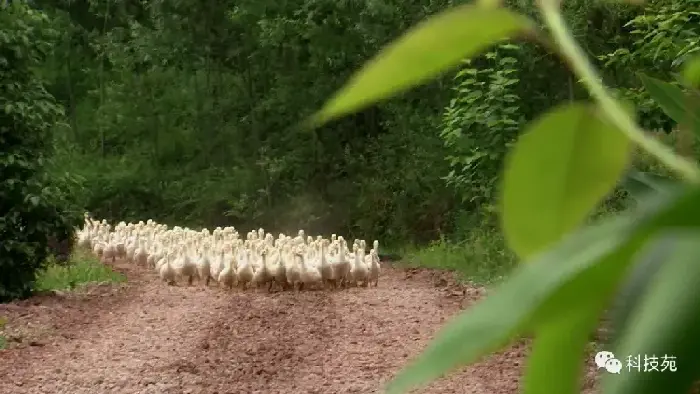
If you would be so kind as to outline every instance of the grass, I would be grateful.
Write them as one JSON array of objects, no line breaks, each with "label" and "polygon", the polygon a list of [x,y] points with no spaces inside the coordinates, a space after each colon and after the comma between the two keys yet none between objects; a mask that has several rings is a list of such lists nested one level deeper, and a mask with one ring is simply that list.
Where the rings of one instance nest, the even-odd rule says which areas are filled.
[{"label": "grass", "polygon": [[[454,271],[464,280],[487,285],[499,282],[512,271],[518,260],[514,253],[509,249],[501,232],[493,218],[488,216],[482,220],[483,225],[477,225],[468,229],[459,241],[452,241],[444,238],[433,242],[427,246],[412,246],[391,250],[404,256],[404,260],[409,266]],[[617,189],[608,199],[592,213],[588,220],[588,224],[593,224],[609,217],[631,206],[626,194],[621,189]]]},{"label": "grass", "polygon": [[77,251],[71,257],[67,264],[61,265],[54,262],[49,262],[46,268],[38,273],[35,284],[35,291],[67,290],[71,290],[83,285],[91,283],[118,282],[122,282],[126,280],[125,276],[112,270],[93,256],[85,252]]},{"label": "grass", "polygon": [[[0,334],[0,350],[6,349],[7,345],[7,339],[4,335]],[[0,316],[0,332],[3,331],[7,323],[7,318],[3,316]]]},{"label": "grass", "polygon": [[[126,277],[103,264],[97,259],[89,253],[81,251],[75,251],[66,264],[59,264],[53,260],[48,261],[46,267],[37,273],[34,290],[38,292],[57,290],[72,290],[91,283],[112,283],[125,281]],[[8,320],[5,316],[0,316],[0,350],[8,348],[8,340],[4,332]]]},{"label": "grass", "polygon": [[488,284],[500,281],[503,277],[509,273],[516,263],[516,257],[506,246],[502,235],[495,229],[487,229],[477,228],[470,231],[462,241],[457,242],[444,239],[435,241],[426,247],[414,247],[404,248],[403,254],[406,258],[407,263],[411,266],[456,271],[462,279],[484,284]]}]

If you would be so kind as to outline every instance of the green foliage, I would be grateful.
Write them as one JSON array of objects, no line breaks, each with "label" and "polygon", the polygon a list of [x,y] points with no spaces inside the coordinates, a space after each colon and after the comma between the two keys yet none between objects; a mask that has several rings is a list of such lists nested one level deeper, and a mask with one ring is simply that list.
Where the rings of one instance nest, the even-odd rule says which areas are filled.
[{"label": "green foliage", "polygon": [[[538,6],[560,54],[570,65],[596,101],[590,106],[575,104],[558,107],[531,124],[513,148],[504,176],[504,228],[511,248],[528,259],[493,294],[450,322],[424,352],[395,377],[386,389],[390,393],[401,393],[428,382],[457,367],[473,362],[524,334],[535,334],[524,383],[524,393],[577,393],[581,361],[589,335],[628,271],[633,270],[642,247],[673,230],[695,232],[700,226],[700,211],[697,206],[700,190],[697,164],[676,155],[636,125],[626,107],[617,102],[604,86],[563,20],[558,2],[543,0]],[[632,329],[614,333],[621,338],[616,354],[645,354],[650,351],[668,354],[663,345],[690,358],[696,341],[687,342],[681,331],[695,328],[697,317],[675,321],[671,316],[662,323],[657,318],[659,313],[669,314],[668,292],[683,300],[695,300],[698,296],[693,280],[684,279],[682,288],[668,289],[679,284],[677,277],[698,247],[696,236],[689,243],[677,238],[684,259],[671,260],[650,289],[645,303],[630,316],[641,325],[622,324]],[[688,184],[662,193],[655,193],[633,209],[577,231],[577,227],[623,176],[627,162],[630,140],[676,173]],[[368,104],[381,98],[398,83],[405,88],[422,83],[428,75],[434,75],[441,71],[432,67],[413,72],[410,80],[398,70],[399,59],[421,56],[397,52],[390,45],[349,81],[319,113],[322,119],[330,119],[348,113],[347,107],[334,105],[345,102]],[[606,393],[635,392],[642,382],[656,379],[629,375],[622,384],[606,386]],[[418,34],[410,32],[396,41],[406,48],[431,53]],[[679,379],[674,375],[676,392],[684,393],[696,377],[696,369],[692,368]],[[376,70],[382,70],[387,80],[397,74],[396,81],[384,81],[384,86],[354,83],[365,80]],[[473,34],[469,45],[483,49],[494,42],[488,37]],[[468,9],[478,16],[493,11],[493,5],[480,4]],[[688,301],[681,316],[697,316],[695,301]],[[431,26],[451,11],[425,21],[422,26]],[[665,328],[663,338],[652,334],[652,328]],[[658,390],[668,378],[664,377],[650,385]],[[457,33],[434,30],[450,38]],[[453,58],[445,68],[460,60]]]},{"label": "green foliage", "polygon": [[465,5],[443,12],[420,25],[383,51],[383,56],[367,64],[365,69],[331,100],[314,116],[313,123],[325,123],[330,120],[366,107],[367,103],[371,103],[402,91],[414,85],[416,80],[422,82],[452,67],[460,60],[481,51],[493,43],[529,32],[533,26],[529,20],[506,9]]},{"label": "green foliage", "polygon": [[404,254],[406,261],[412,266],[452,271],[458,273],[462,279],[484,283],[498,282],[512,270],[516,262],[515,256],[506,247],[505,241],[500,233],[495,230],[481,225],[462,235],[463,239],[459,241],[453,241],[446,239],[442,239],[432,242],[429,246],[415,248]]},{"label": "green foliage", "polygon": [[[304,227],[311,232],[343,232],[405,243],[423,243],[444,236],[460,241],[462,231],[494,205],[495,189],[505,152],[524,122],[564,99],[583,98],[586,93],[557,59],[530,42],[495,46],[459,70],[421,88],[328,125],[314,133],[300,133],[295,127],[361,64],[402,30],[456,2],[446,0],[418,2],[344,2],[312,0],[300,5],[262,1],[216,1],[203,8],[189,0],[143,6],[129,1],[117,7],[93,0],[71,2],[40,1],[41,9],[58,35],[51,40],[52,55],[36,72],[50,82],[46,88],[64,106],[66,118],[52,126],[56,153],[47,159],[49,180],[62,190],[71,213],[85,209],[107,219],[139,220],[148,218],[184,225],[256,227],[285,231]],[[594,53],[611,53],[616,24],[637,15],[629,10],[575,0],[566,2],[566,14],[572,18],[576,33]],[[537,11],[527,2],[511,2],[533,18]]]},{"label": "green foliage", "polygon": [[519,82],[516,56],[522,52],[521,47],[513,44],[501,44],[494,50],[487,53],[476,61],[464,60],[465,67],[460,70],[455,77],[454,97],[446,108],[443,115],[443,128],[439,133],[450,153],[446,158],[450,166],[450,170],[445,179],[461,197],[462,202],[477,205],[491,202],[496,180],[495,175],[500,171],[506,151],[516,137],[521,121],[520,104],[522,100],[515,89],[515,85]]},{"label": "green foliage", "polygon": [[[189,0],[149,7],[146,13],[115,15],[104,10],[104,4],[92,3],[99,15],[77,12],[82,6],[65,13],[65,7],[45,7],[61,36],[56,41],[56,51],[43,73],[53,81],[49,89],[65,106],[68,122],[54,127],[57,149],[49,170],[52,175],[70,173],[76,182],[70,185],[78,204],[101,218],[127,220],[154,219],[184,225],[223,225],[252,226],[293,232],[301,226],[310,231],[362,233],[403,242],[428,240],[449,229],[454,198],[439,177],[447,171],[440,161],[445,154],[435,130],[444,101],[438,85],[408,96],[401,102],[373,108],[312,135],[298,132],[292,127],[370,53],[389,39],[393,31],[445,6],[446,1],[398,8],[391,4],[371,2],[357,5],[321,0],[306,3],[301,9],[272,2],[261,8],[260,2],[218,2],[205,10]],[[412,102],[422,102],[420,110]]]},{"label": "green foliage", "polygon": [[65,290],[72,290],[82,285],[94,283],[105,283],[122,282],[126,280],[125,276],[112,270],[107,266],[102,263],[92,255],[81,251],[75,251],[66,265],[61,265],[51,262],[44,268],[38,272],[34,289],[38,291]]},{"label": "green foliage", "polygon": [[669,117],[679,124],[683,124],[690,128],[695,133],[696,137],[700,137],[700,113],[695,112],[693,104],[700,100],[700,98],[695,97],[691,94],[687,94],[680,88],[674,85],[640,73],[640,78],[645,88],[665,113]]},{"label": "green foliage", "polygon": [[622,29],[625,33],[614,37],[615,49],[598,56],[620,89],[622,96],[633,101],[637,106],[640,124],[646,128],[670,130],[673,126],[669,118],[660,110],[659,106],[629,70],[644,70],[651,75],[670,81],[672,75],[684,61],[700,49],[700,4],[683,0],[650,0],[645,3],[643,11],[625,23]]},{"label": "green foliage", "polygon": [[55,33],[48,25],[48,18],[42,13],[32,10],[22,2],[11,2],[0,14],[0,92],[0,140],[3,154],[0,158],[0,203],[2,219],[0,223],[0,301],[27,296],[31,293],[35,273],[49,254],[49,239],[70,239],[75,218],[63,213],[65,199],[61,191],[42,171],[50,145],[50,131],[52,124],[60,115],[61,109],[46,91],[37,75],[36,70],[48,53],[51,36]]},{"label": "green foliage", "polygon": [[[33,25],[31,43],[54,51],[32,67],[31,82],[44,85],[65,111],[65,116],[49,122],[54,152],[40,159],[48,165],[34,170],[42,198],[72,218],[87,210],[102,218],[122,220],[153,219],[179,225],[262,227],[272,231],[336,232],[398,244],[417,244],[414,256],[417,264],[455,268],[471,277],[491,279],[504,275],[514,263],[514,253],[504,247],[503,235],[495,234],[498,187],[503,181],[504,158],[526,123],[564,101],[577,101],[600,96],[588,90],[591,78],[569,71],[570,59],[565,62],[538,43],[548,40],[535,26],[549,23],[533,2],[509,1],[510,12],[489,1],[470,5],[446,0],[413,2],[308,0],[302,3],[216,0],[206,6],[187,0],[143,4],[53,0],[36,2],[42,25]],[[620,97],[635,104],[641,125],[651,129],[676,127],[636,76],[637,71],[664,81],[672,81],[682,62],[697,49],[697,2],[650,1],[642,7],[581,0],[565,1],[562,10],[583,52],[598,58],[607,83],[619,88]],[[310,115],[362,64],[404,30],[452,5],[456,7],[448,20],[457,25],[437,25],[437,30],[449,30],[451,40],[439,37],[424,55],[401,51],[400,68],[379,67],[369,82],[376,98],[403,91],[392,100],[373,105],[363,93],[339,103],[356,113],[306,134],[294,127]],[[616,109],[610,123],[641,146],[634,153],[630,178],[686,177],[694,172],[687,163],[669,167],[668,149],[658,158],[659,147],[640,137],[616,105],[602,105],[604,110]],[[590,222],[600,222],[638,199],[649,184],[626,182],[609,195]],[[410,92],[406,77],[430,78],[425,72],[443,72],[442,78]],[[530,34],[516,36],[538,40],[513,40],[518,26],[493,23],[492,17],[524,22]],[[1,102],[39,105],[45,97],[23,101],[1,91]],[[538,333],[545,349],[559,340],[547,326]],[[664,143],[684,144],[682,132],[661,136]],[[548,238],[567,238],[553,224]],[[592,204],[588,187],[577,196]],[[491,36],[492,40],[475,44],[470,38]],[[24,15],[4,13],[1,18],[27,19]],[[521,181],[529,186],[541,184],[526,176]],[[16,25],[3,19],[0,32]],[[684,81],[683,92],[689,93],[693,82]],[[445,49],[446,44],[460,48],[456,53]],[[527,206],[531,218],[539,209]],[[432,38],[420,28],[412,32]],[[392,47],[411,49],[411,43]]]},{"label": "green foliage", "polygon": [[700,56],[696,56],[687,60],[689,61],[684,62],[682,72],[681,74],[686,84],[693,88],[697,88],[700,87]]}]

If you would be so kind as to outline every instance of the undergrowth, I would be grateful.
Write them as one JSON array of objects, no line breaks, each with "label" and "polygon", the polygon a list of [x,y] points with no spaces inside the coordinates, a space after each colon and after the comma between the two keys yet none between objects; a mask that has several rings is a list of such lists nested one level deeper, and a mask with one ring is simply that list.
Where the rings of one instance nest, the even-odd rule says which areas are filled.
[{"label": "undergrowth", "polygon": [[81,251],[75,251],[67,264],[61,265],[50,262],[45,269],[41,270],[37,275],[35,286],[35,291],[70,290],[89,283],[122,282],[126,280],[125,276],[112,270],[93,256]]},{"label": "undergrowth", "polygon": [[[456,272],[460,280],[483,284],[492,284],[498,282],[506,276],[517,263],[516,256],[508,248],[501,232],[492,218],[482,218],[481,224],[464,231],[459,231],[466,234],[458,240],[443,238],[436,240],[425,246],[410,246],[402,248],[400,253],[403,257],[404,263],[410,267],[419,267]],[[622,189],[619,189],[591,215],[589,221],[593,223],[607,218],[631,206]]]},{"label": "undergrowth", "polygon": [[421,267],[453,271],[457,273],[460,279],[472,281],[478,283],[495,283],[508,274],[516,262],[515,256],[505,247],[505,242],[502,236],[497,230],[488,228],[475,228],[467,233],[463,240],[455,241],[444,238],[433,242],[429,245],[424,247],[408,247],[404,253],[406,264],[413,267]]}]

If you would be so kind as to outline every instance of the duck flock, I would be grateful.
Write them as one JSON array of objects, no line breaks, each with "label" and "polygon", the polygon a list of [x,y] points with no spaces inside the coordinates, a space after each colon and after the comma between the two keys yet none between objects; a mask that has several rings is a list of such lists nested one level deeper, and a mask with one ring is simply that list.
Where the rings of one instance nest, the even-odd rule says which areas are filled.
[{"label": "duck flock", "polygon": [[203,287],[214,283],[225,287],[246,289],[250,287],[285,290],[318,289],[377,286],[381,270],[379,258],[379,243],[376,239],[368,253],[365,240],[355,239],[350,250],[344,237],[333,234],[330,238],[306,236],[302,229],[294,237],[279,233],[277,238],[261,229],[249,232],[243,241],[234,227],[218,227],[210,232],[207,228],[200,231],[175,226],[171,229],[150,219],[146,222],[130,223],[121,222],[113,227],[105,220],[100,221],[92,219],[86,214],[84,227],[77,232],[77,247],[92,251],[103,262],[113,262],[119,259],[152,269],[170,286],[182,281],[191,286],[196,279]]}]

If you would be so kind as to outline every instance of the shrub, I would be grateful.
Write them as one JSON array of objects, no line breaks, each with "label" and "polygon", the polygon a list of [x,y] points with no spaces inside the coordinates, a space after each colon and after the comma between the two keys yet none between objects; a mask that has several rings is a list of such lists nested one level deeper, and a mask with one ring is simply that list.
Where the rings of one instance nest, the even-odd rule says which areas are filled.
[{"label": "shrub", "polygon": [[47,93],[36,73],[35,68],[49,52],[52,30],[44,26],[48,21],[44,14],[31,9],[24,3],[12,2],[0,14],[0,144],[3,148],[0,158],[0,292],[0,301],[30,296],[36,272],[49,255],[49,239],[54,236],[59,242],[71,238],[73,225],[77,224],[75,215],[65,215],[61,207],[63,199],[59,189],[42,171],[50,140],[48,131],[61,113],[52,96]]}]

